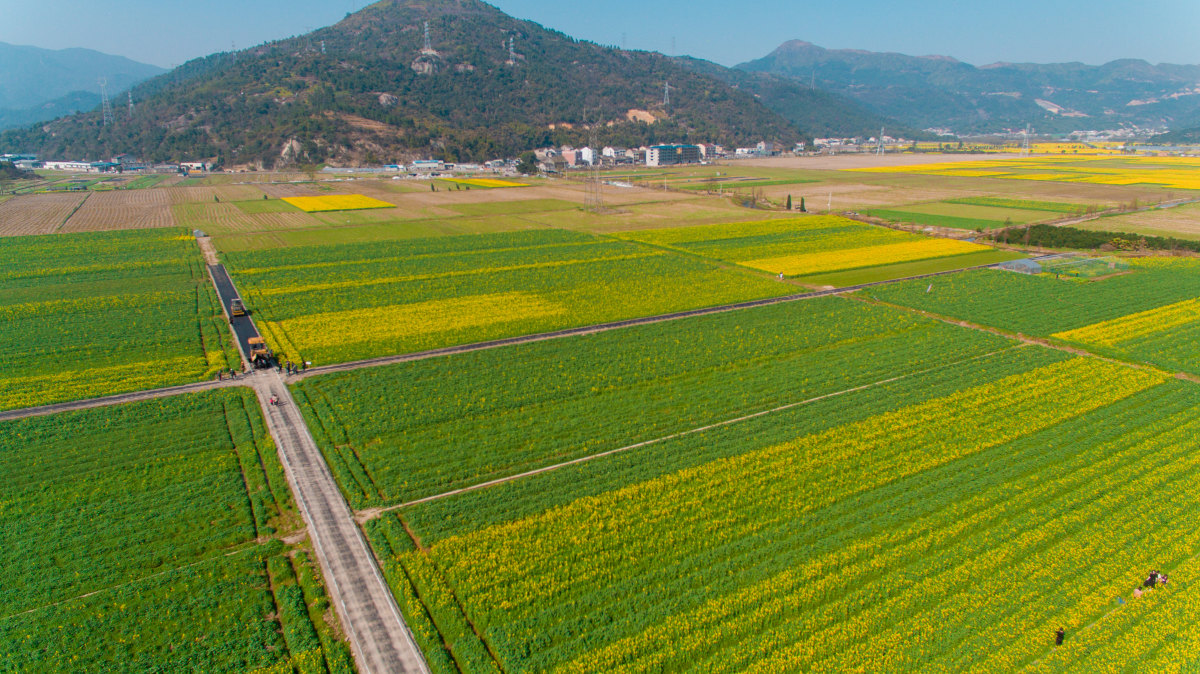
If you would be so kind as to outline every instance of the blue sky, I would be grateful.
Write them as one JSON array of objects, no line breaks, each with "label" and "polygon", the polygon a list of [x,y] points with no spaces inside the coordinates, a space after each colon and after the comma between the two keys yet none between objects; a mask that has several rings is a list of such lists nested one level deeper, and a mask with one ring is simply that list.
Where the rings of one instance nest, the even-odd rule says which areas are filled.
[{"label": "blue sky", "polygon": [[[1200,63],[1200,3],[1195,0],[1150,0],[1134,3],[1105,0],[920,0],[758,0],[738,3],[725,0],[492,0],[501,10],[583,39],[630,48],[692,55],[730,65],[765,55],[787,39],[803,39],[825,47],[949,55],[977,65],[999,61],[1059,62],[1074,61],[1096,64],[1119,58],[1141,58],[1153,62]],[[365,0],[0,0],[0,41],[52,48],[86,47],[168,67],[202,55],[294,35],[340,20],[346,13],[370,4]]]}]

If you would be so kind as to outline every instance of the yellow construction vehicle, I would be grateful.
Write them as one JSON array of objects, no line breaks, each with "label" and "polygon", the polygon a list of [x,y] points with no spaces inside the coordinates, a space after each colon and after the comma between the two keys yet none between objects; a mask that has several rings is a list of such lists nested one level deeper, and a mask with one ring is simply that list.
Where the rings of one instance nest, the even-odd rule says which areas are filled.
[{"label": "yellow construction vehicle", "polygon": [[272,367],[274,358],[272,351],[267,347],[263,338],[259,337],[252,337],[247,340],[249,348],[249,359],[255,368],[263,368]]},{"label": "yellow construction vehicle", "polygon": [[247,314],[243,301],[239,298],[231,299],[230,306],[230,318],[244,316]]}]

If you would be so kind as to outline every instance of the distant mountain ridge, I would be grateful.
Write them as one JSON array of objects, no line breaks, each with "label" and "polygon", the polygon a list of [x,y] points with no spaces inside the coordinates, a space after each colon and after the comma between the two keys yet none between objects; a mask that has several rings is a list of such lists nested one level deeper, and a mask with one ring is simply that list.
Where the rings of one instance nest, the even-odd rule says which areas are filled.
[{"label": "distant mountain ridge", "polygon": [[[272,167],[282,165],[384,163],[425,156],[464,161],[509,156],[546,144],[587,144],[593,137],[598,144],[633,146],[663,142],[713,142],[732,146],[773,140],[786,146],[832,127],[854,134],[878,118],[847,99],[808,92],[788,79],[734,72],[715,64],[700,65],[655,53],[619,50],[585,42],[510,16],[479,0],[383,0],[311,34],[194,60],[134,88],[134,118],[117,115],[117,123],[104,129],[95,111],[0,135],[0,151],[32,151],[47,156],[96,158],[127,151],[155,161],[216,157],[224,165]],[[812,108],[828,119],[810,125]],[[429,49],[424,45],[426,21],[429,26]],[[668,83],[671,102],[663,105]],[[795,105],[810,98],[815,106]]]},{"label": "distant mountain ridge", "polygon": [[149,78],[165,72],[163,68],[87,49],[50,50],[37,47],[12,45],[0,41],[0,125],[0,129],[20,124],[26,124],[96,107],[100,102],[99,78],[106,78],[109,94],[115,94]]},{"label": "distant mountain ridge", "polygon": [[1137,59],[1124,59],[1097,66],[1079,63],[1033,64],[996,63],[977,67],[946,56],[915,56],[854,50],[829,50],[801,40],[788,41],[765,57],[735,66],[741,70],[785,76],[852,99],[872,110],[918,128],[948,128],[958,132],[994,132],[1031,125],[1043,132],[1117,128],[1127,126],[1180,128],[1200,124],[1200,65],[1152,64]]}]

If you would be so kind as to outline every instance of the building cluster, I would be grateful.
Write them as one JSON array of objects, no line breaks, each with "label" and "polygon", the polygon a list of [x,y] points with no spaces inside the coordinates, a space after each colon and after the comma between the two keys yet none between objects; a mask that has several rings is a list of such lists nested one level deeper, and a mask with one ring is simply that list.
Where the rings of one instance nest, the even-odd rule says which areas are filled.
[{"label": "building cluster", "polygon": [[19,168],[28,170],[39,169],[77,173],[116,173],[159,174],[186,173],[190,171],[208,171],[214,167],[209,162],[157,163],[141,161],[128,154],[120,154],[106,161],[42,160],[35,155],[11,154],[2,154],[0,161],[10,162]]},{"label": "building cluster", "polygon": [[[560,172],[575,168],[599,166],[606,167],[627,165],[656,167],[686,164],[700,164],[731,156],[723,146],[706,143],[693,144],[665,144],[627,148],[606,146],[598,150],[591,147],[576,148],[569,146],[543,148],[535,151],[539,169],[548,173]],[[777,143],[764,141],[754,147],[736,148],[732,155],[737,158],[777,156],[783,153],[784,147]],[[792,151],[803,151],[804,143],[799,143]]]}]

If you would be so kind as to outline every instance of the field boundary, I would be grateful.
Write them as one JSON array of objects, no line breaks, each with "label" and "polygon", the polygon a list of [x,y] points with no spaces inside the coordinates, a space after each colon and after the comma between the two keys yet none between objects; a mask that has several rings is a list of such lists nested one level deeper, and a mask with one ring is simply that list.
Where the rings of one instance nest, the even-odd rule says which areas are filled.
[{"label": "field boundary", "polygon": [[394,511],[506,483],[632,450],[731,425],[832,398],[868,389],[989,357],[1018,348],[1024,348],[1028,344],[1018,344],[918,371],[909,372],[889,378],[787,404],[660,437],[504,477],[391,506],[361,510],[355,513],[355,519],[362,524]]}]

